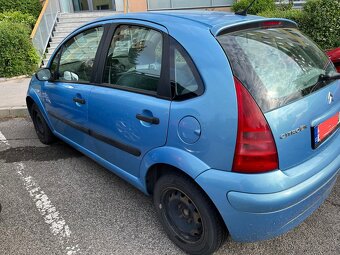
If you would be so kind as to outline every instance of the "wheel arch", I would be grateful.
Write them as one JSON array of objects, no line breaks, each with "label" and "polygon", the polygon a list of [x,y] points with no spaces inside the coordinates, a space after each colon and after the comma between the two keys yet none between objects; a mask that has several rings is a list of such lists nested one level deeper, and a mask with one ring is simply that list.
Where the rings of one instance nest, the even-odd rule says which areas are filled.
[{"label": "wheel arch", "polygon": [[150,194],[150,184],[152,188],[152,184],[149,183],[152,180],[165,170],[159,170],[161,169],[165,169],[182,173],[190,177],[194,180],[199,175],[210,168],[209,166],[199,159],[190,153],[183,150],[177,148],[164,146],[164,147],[155,148],[147,153],[143,158],[140,169],[140,178],[143,185],[145,189],[144,191],[146,194]]},{"label": "wheel arch", "polygon": [[28,95],[26,97],[26,103],[30,116],[31,114],[31,108],[35,103],[43,115],[49,127],[52,131],[53,132],[54,130],[52,125],[49,119],[41,101],[39,97],[34,90],[30,88],[29,91]]}]

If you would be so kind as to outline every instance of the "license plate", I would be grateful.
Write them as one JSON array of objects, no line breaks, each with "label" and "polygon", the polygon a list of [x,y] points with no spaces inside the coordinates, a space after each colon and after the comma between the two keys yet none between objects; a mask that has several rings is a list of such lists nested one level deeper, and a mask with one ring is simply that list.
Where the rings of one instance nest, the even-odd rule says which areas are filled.
[{"label": "license plate", "polygon": [[339,112],[323,122],[313,128],[314,130],[314,137],[313,148],[316,148],[331,135],[335,132],[340,125],[340,112]]}]

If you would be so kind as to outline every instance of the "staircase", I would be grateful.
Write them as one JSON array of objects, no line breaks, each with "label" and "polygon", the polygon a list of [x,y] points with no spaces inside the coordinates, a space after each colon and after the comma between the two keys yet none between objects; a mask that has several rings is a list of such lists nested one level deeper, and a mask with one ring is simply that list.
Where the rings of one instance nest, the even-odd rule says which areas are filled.
[{"label": "staircase", "polygon": [[77,28],[81,26],[86,23],[101,17],[109,16],[118,12],[112,12],[104,11],[99,11],[97,12],[93,12],[71,13],[64,13],[58,14],[58,19],[48,46],[46,50],[45,57],[43,61],[43,65],[47,65],[48,62],[51,56],[54,51],[64,38]]}]

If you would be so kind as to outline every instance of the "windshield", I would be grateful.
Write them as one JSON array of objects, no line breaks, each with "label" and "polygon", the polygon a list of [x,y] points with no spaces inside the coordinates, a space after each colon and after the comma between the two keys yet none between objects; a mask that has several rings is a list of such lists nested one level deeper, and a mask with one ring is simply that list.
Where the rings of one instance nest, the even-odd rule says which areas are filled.
[{"label": "windshield", "polygon": [[218,36],[217,38],[227,55],[232,67],[234,74],[247,88],[263,111],[268,111],[287,104],[319,89],[329,83],[322,83],[318,82],[320,74],[335,75],[336,71],[334,66],[323,52],[309,39],[296,29],[292,28],[274,28],[272,29],[254,29],[244,30]]}]

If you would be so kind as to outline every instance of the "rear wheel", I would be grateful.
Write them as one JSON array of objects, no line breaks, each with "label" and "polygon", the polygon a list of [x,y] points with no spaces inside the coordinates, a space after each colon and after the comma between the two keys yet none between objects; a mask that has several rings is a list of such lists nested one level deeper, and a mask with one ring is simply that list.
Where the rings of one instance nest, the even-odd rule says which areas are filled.
[{"label": "rear wheel", "polygon": [[210,254],[217,250],[224,241],[226,232],[225,227],[215,207],[203,191],[188,177],[178,174],[167,174],[160,177],[160,179],[156,182],[154,192],[154,203],[157,213],[164,228],[170,239],[183,250],[190,254]]},{"label": "rear wheel", "polygon": [[31,116],[35,129],[37,135],[40,141],[44,144],[49,144],[53,143],[56,139],[45,120],[37,105],[35,104],[33,104],[31,110]]}]

